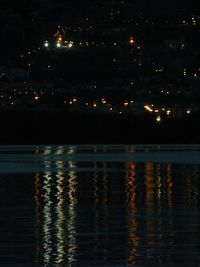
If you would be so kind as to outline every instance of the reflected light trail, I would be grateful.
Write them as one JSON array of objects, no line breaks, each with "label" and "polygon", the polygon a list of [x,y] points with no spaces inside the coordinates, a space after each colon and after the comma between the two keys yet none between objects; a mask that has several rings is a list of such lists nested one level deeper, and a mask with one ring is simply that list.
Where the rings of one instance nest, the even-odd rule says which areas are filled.
[{"label": "reflected light trail", "polygon": [[97,168],[97,164],[98,163],[94,162],[94,172],[92,180],[93,180],[94,196],[94,209],[95,209],[99,200],[98,191],[99,190],[98,185],[98,179]]},{"label": "reflected light trail", "polygon": [[[68,236],[67,259],[68,265],[69,267],[73,265],[76,261],[77,242],[76,235],[77,237],[76,220],[77,213],[76,215],[77,194],[77,175],[75,171],[70,171],[69,174],[68,194],[68,198],[69,202],[68,207],[68,211],[67,230]],[[76,170],[76,163],[72,161],[68,162],[70,168],[72,168]]]},{"label": "reflected light trail", "polygon": [[140,239],[137,235],[137,230],[138,224],[135,216],[137,212],[136,201],[136,169],[135,171],[136,165],[131,162],[126,164],[126,175],[127,195],[127,199],[129,206],[129,230],[128,228],[129,234],[130,250],[127,261],[128,261],[128,265],[135,265],[138,254],[138,248],[140,240]]},{"label": "reflected light trail", "polygon": [[43,242],[44,250],[44,266],[48,266],[51,262],[52,254],[52,240],[51,231],[52,217],[51,198],[50,200],[51,188],[51,183],[52,175],[50,171],[46,171],[44,175],[44,184],[43,188],[44,194],[44,199],[43,218],[44,216],[43,223],[43,232],[44,244]]},{"label": "reflected light trail", "polygon": [[35,263],[38,264],[40,259],[40,255],[41,251],[40,246],[40,228],[41,218],[40,214],[41,204],[41,188],[40,173],[36,173],[34,177],[34,185],[35,193],[34,191],[35,209],[35,237],[36,241],[35,258]]},{"label": "reflected light trail", "polygon": [[146,251],[148,259],[153,258],[155,248],[156,240],[155,236],[156,232],[156,226],[154,218],[155,212],[155,208],[154,195],[155,191],[154,172],[154,163],[150,162],[147,162],[145,165],[145,174],[146,194],[146,202],[147,222],[147,232],[146,230],[147,236],[147,245],[148,247]]},{"label": "reflected light trail", "polygon": [[173,186],[172,169],[172,165],[171,163],[167,163],[166,170],[167,188],[167,202],[169,209],[170,207],[169,214],[169,227],[170,231],[169,238],[169,243],[170,245],[174,244],[174,235],[175,237],[174,229],[173,212],[172,213],[173,201]]},{"label": "reflected light trail", "polygon": [[[64,208],[64,178],[65,180],[64,172],[57,172],[56,175],[57,180],[56,191],[56,200],[57,198],[56,210],[57,220],[55,221],[56,239],[57,240],[56,245],[56,258],[55,260],[56,264],[59,264],[64,262],[65,254],[65,247],[64,249],[65,243],[65,236],[64,225],[65,221]],[[59,168],[61,167],[60,162],[58,164]]]},{"label": "reflected light trail", "polygon": [[44,203],[43,212],[43,226],[42,224],[43,230],[43,240],[44,256],[43,254],[44,260],[44,266],[48,266],[52,261],[52,239],[51,232],[52,216],[51,197],[51,189],[52,175],[51,171],[49,171],[51,167],[51,163],[48,159],[48,155],[50,155],[52,150],[51,151],[51,147],[46,147],[44,151],[44,153],[47,157],[44,163],[45,170],[43,178],[43,199]]},{"label": "reflected light trail", "polygon": [[63,155],[64,153],[64,147],[63,146],[59,146],[59,148],[58,146],[55,152],[55,155]]},{"label": "reflected light trail", "polygon": [[[102,182],[104,194],[103,203],[103,207],[104,215],[103,213],[104,221],[104,231],[105,235],[104,242],[105,242],[104,246],[107,247],[109,246],[109,230],[108,217],[109,213],[108,206],[108,180],[107,167],[107,163],[105,162],[103,162],[103,177]],[[108,256],[108,252],[105,248],[104,251],[104,261],[107,262],[109,255]]]}]

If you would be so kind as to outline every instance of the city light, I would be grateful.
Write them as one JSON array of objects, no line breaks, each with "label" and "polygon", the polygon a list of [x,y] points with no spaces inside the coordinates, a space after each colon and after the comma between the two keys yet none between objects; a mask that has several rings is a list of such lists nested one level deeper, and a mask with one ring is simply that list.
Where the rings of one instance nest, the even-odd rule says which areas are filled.
[{"label": "city light", "polygon": [[171,114],[171,110],[168,109],[166,112],[167,115],[170,115]]},{"label": "city light", "polygon": [[126,108],[129,104],[129,102],[127,101],[126,102],[125,100],[124,105]]},{"label": "city light", "polygon": [[161,121],[161,117],[159,116],[156,117],[156,122],[160,123]]},{"label": "city light", "polygon": [[49,42],[47,41],[45,41],[44,45],[45,47],[49,47]]},{"label": "city light", "polygon": [[153,110],[149,105],[145,105],[144,108],[146,110],[150,112],[153,112]]},{"label": "city light", "polygon": [[68,44],[68,48],[72,48],[73,46],[73,42],[71,42]]},{"label": "city light", "polygon": [[129,41],[130,45],[134,45],[135,43],[135,38],[131,36]]}]

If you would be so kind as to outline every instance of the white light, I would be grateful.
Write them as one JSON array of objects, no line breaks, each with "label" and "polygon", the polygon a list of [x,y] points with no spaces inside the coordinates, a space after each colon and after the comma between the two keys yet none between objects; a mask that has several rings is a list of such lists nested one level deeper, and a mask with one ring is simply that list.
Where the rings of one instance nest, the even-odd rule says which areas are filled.
[{"label": "white light", "polygon": [[156,120],[158,123],[161,122],[161,118],[162,117],[158,116],[157,115]]},{"label": "white light", "polygon": [[49,45],[48,41],[45,41],[44,45],[45,47],[49,47]]},{"label": "white light", "polygon": [[60,48],[61,46],[61,44],[59,43],[57,43],[57,47]]},{"label": "white light", "polygon": [[68,47],[71,48],[73,47],[73,44],[71,43],[69,43]]}]

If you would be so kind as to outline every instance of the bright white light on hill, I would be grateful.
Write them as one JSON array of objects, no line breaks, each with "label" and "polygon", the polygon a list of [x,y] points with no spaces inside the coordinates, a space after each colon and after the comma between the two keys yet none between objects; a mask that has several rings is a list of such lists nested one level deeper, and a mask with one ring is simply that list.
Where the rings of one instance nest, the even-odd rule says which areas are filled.
[{"label": "bright white light on hill", "polygon": [[45,41],[44,45],[45,47],[49,47],[49,45],[48,41]]}]

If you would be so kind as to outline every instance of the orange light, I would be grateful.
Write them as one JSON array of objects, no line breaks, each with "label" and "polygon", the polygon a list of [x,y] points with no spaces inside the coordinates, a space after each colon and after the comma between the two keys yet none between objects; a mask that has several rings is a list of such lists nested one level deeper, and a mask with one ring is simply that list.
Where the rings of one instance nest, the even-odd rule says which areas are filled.
[{"label": "orange light", "polygon": [[153,110],[150,106],[146,105],[145,104],[144,109],[147,110],[149,112],[153,112]]},{"label": "orange light", "polygon": [[130,42],[129,40],[130,45],[131,45],[135,44],[135,40],[134,37],[130,37]]},{"label": "orange light", "polygon": [[129,102],[127,101],[126,102],[125,100],[124,105],[126,108],[129,104]]}]

